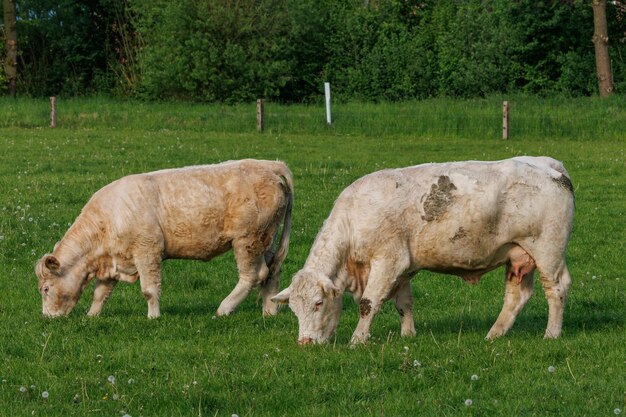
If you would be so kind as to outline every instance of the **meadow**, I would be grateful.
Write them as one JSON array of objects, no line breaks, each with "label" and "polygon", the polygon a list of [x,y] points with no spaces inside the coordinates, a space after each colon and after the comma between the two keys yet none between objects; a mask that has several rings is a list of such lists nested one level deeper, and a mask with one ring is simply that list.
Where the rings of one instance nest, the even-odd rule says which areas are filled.
[{"label": "meadow", "polygon": [[[255,132],[255,104],[230,106],[172,103],[121,102],[102,98],[59,100],[57,129],[48,128],[48,100],[0,98],[0,411],[0,416],[410,416],[611,416],[626,412],[626,280],[624,254],[626,207],[626,97],[566,99],[511,98],[511,140],[501,140],[501,97],[478,100],[431,100],[393,104],[340,103],[333,106],[334,125],[326,127],[323,106],[266,104],[266,131]],[[491,342],[483,339],[501,309],[504,288],[502,268],[490,273],[474,286],[456,277],[420,271],[412,282],[417,337],[401,339],[398,315],[390,302],[376,318],[369,344],[350,349],[349,340],[358,320],[358,308],[348,294],[335,339],[325,346],[297,346],[297,320],[287,307],[275,317],[262,318],[260,300],[252,293],[230,317],[215,318],[215,309],[238,281],[234,259],[230,253],[208,262],[170,260],[164,263],[160,319],[148,321],[146,304],[138,285],[119,284],[98,318],[85,317],[93,286],[88,287],[74,311],[67,318],[43,319],[33,264],[60,239],[91,195],[104,185],[126,174],[243,158],[282,159],[292,168],[296,188],[290,249],[280,282],[283,289],[303,264],[314,238],[339,192],[362,175],[383,168],[456,160],[496,160],[521,155],[549,155],[564,162],[574,183],[576,203],[575,223],[567,257],[573,281],[560,340],[542,340],[547,320],[547,304],[537,281],[534,295],[507,336]]]}]

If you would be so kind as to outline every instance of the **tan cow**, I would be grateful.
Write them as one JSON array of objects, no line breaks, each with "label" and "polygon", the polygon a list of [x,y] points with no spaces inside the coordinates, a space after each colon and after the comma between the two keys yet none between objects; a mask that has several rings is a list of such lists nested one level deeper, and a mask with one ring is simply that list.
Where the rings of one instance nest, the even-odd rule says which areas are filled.
[{"label": "tan cow", "polygon": [[546,157],[520,157],[496,162],[464,162],[422,165],[400,169],[388,169],[364,176],[342,191],[317,237],[304,266],[294,277],[290,286],[272,299],[278,302],[287,302],[299,320],[299,340],[301,344],[326,342],[333,334],[339,321],[344,291],[352,292],[360,307],[360,319],[352,338],[353,344],[368,340],[372,320],[385,300],[393,299],[401,318],[401,335],[415,335],[410,280],[421,269],[456,275],[470,283],[477,283],[484,273],[506,264],[504,307],[486,338],[494,338],[507,332],[533,292],[533,270],[539,271],[549,308],[546,338],[557,338],[561,331],[564,306],[571,280],[565,261],[565,254],[572,226],[574,207],[573,188],[566,170],[560,162]]},{"label": "tan cow", "polygon": [[[42,257],[36,265],[44,315],[51,317],[70,314],[89,281],[96,279],[93,302],[88,314],[97,315],[118,281],[134,282],[138,279],[148,304],[148,318],[159,318],[160,264],[165,258],[208,260],[233,248],[239,273],[239,280],[233,291],[223,300],[217,311],[217,315],[226,315],[232,312],[256,285],[261,285],[264,315],[275,314],[277,306],[269,299],[278,292],[280,269],[288,250],[293,194],[293,177],[287,166],[279,161],[241,160],[217,164],[164,170],[124,177],[102,188],[93,195],[52,253]],[[279,239],[275,254],[272,249],[274,239]],[[284,222],[280,238],[277,232]]]}]

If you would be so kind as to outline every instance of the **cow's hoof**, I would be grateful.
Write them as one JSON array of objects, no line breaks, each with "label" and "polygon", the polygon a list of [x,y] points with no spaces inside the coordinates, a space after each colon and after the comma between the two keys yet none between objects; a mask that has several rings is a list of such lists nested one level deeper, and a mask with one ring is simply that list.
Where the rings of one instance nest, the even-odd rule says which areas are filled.
[{"label": "cow's hoof", "polygon": [[263,310],[263,316],[266,317],[275,316],[277,313],[277,309],[276,305],[273,306]]},{"label": "cow's hoof", "polygon": [[401,336],[404,337],[414,337],[416,334],[416,332],[414,328],[410,329],[402,329],[401,332]]},{"label": "cow's hoof", "polygon": [[369,337],[369,334],[356,334],[352,336],[351,341],[351,346],[362,345],[366,343]]},{"label": "cow's hoof", "polygon": [[229,316],[232,311],[233,310],[228,310],[220,308],[218,308],[216,314],[218,317]]}]

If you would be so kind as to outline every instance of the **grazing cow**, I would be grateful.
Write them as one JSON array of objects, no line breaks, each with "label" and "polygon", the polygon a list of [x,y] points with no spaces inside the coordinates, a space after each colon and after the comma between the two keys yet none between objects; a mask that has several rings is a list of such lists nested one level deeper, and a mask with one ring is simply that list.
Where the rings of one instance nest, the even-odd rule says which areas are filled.
[{"label": "grazing cow", "polygon": [[[118,281],[134,282],[138,280],[148,304],[148,318],[159,318],[160,264],[165,258],[208,260],[233,248],[240,278],[233,291],[223,300],[217,311],[217,315],[229,315],[257,284],[261,284],[264,315],[275,315],[277,307],[270,298],[278,292],[280,269],[288,250],[293,192],[293,177],[287,166],[279,161],[241,160],[212,165],[197,166],[126,176],[102,188],[93,195],[52,253],[42,257],[36,265],[44,315],[52,317],[70,314],[89,281],[96,279],[93,302],[88,314],[97,315]],[[274,239],[279,240],[275,254],[272,248]],[[282,221],[282,235],[277,236]]]},{"label": "grazing cow", "polygon": [[560,162],[546,157],[520,157],[494,162],[476,161],[420,165],[401,169],[387,169],[364,176],[345,189],[338,198],[314,243],[304,266],[294,277],[291,285],[272,299],[277,302],[287,303],[299,319],[299,344],[326,342],[333,334],[339,321],[344,291],[352,292],[359,305],[360,319],[351,343],[362,343],[368,339],[372,320],[385,300],[393,299],[401,318],[401,335],[415,335],[410,280],[417,271],[424,269],[458,276],[470,283],[476,283],[484,273],[506,264],[504,307],[488,335],[489,339],[504,335],[533,292],[533,270],[538,269],[549,306],[549,316],[545,338],[557,338],[561,331],[564,305],[571,281],[564,257],[572,226],[574,206],[573,187],[566,170]]}]

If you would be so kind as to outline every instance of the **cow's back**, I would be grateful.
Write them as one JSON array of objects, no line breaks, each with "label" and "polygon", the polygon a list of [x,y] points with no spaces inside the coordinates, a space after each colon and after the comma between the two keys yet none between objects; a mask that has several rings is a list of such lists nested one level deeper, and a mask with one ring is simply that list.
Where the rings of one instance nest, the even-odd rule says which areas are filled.
[{"label": "cow's back", "polygon": [[473,259],[485,261],[485,254],[493,253],[505,244],[540,235],[546,229],[562,228],[562,239],[567,243],[573,215],[573,196],[562,173],[541,161],[508,159],[494,162],[469,162],[421,165],[412,167],[379,171],[362,177],[346,189],[338,199],[331,215],[332,223],[347,224],[353,253],[366,253],[394,238],[403,239],[410,249],[415,263],[436,270],[438,265],[459,264],[479,268],[481,265],[471,265]]},{"label": "cow's back", "polygon": [[257,232],[269,223],[276,210],[276,206],[284,202],[284,180],[280,174],[291,176],[285,164],[275,161],[242,160],[222,163],[164,170],[127,176],[106,186],[93,196],[88,205],[91,211],[101,211],[106,218],[108,212],[111,231],[111,246],[116,248],[127,247],[130,252],[152,247],[162,251],[162,258],[182,258],[207,260],[230,249],[233,239],[252,230]]}]

